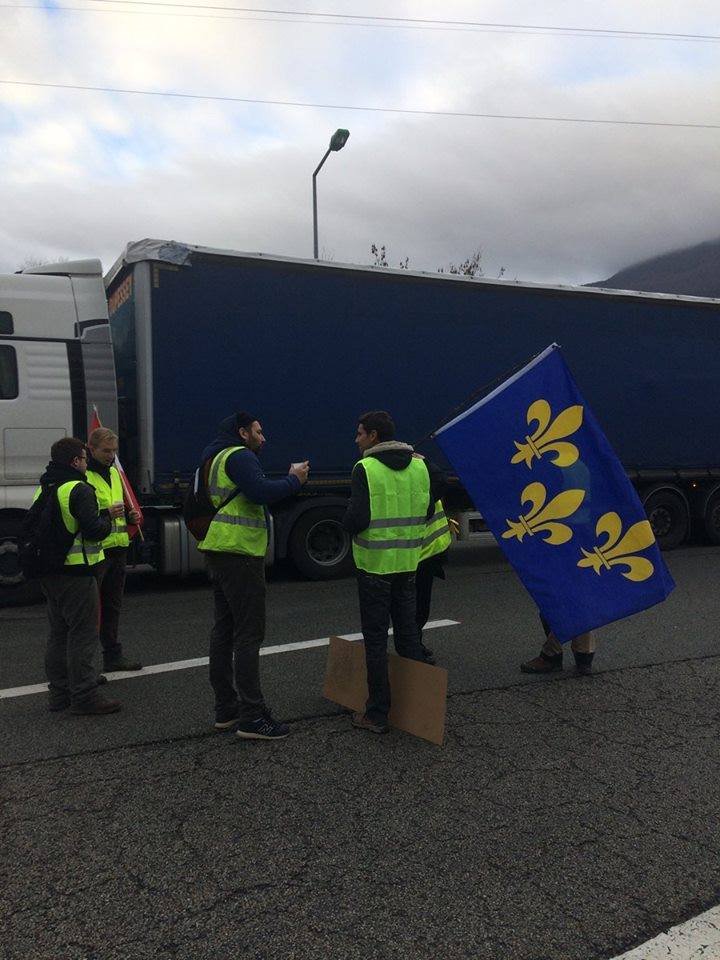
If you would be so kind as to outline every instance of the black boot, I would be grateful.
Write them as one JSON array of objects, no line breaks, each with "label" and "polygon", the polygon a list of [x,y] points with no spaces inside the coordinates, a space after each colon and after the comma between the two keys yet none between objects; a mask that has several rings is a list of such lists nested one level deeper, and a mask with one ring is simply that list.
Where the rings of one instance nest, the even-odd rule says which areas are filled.
[{"label": "black boot", "polygon": [[592,675],[592,664],[594,653],[582,653],[573,651],[576,668],[576,673],[579,675]]}]

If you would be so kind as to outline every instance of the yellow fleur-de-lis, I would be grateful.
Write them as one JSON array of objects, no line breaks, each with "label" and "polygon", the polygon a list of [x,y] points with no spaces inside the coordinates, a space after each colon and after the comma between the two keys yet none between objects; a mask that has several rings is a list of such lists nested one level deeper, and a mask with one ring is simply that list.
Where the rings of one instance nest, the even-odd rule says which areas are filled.
[{"label": "yellow fleur-de-lis", "polygon": [[505,540],[515,537],[521,542],[526,535],[532,536],[543,533],[548,534],[541,538],[544,542],[555,545],[564,544],[572,538],[573,532],[569,526],[554,521],[568,518],[578,510],[585,496],[585,491],[578,489],[567,490],[559,494],[546,504],[547,492],[543,484],[535,482],[525,487],[520,498],[523,508],[529,503],[531,508],[516,521],[506,520],[509,528],[501,535]]},{"label": "yellow fleur-de-lis", "polygon": [[533,458],[541,459],[544,454],[552,452],[556,455],[550,461],[558,467],[568,467],[575,463],[579,456],[578,448],[573,444],[562,440],[577,431],[583,423],[583,406],[577,405],[567,407],[551,422],[552,413],[550,405],[545,399],[539,399],[529,406],[526,417],[528,426],[537,421],[537,425],[530,435],[526,435],[524,443],[514,441],[517,451],[511,460],[512,464],[523,462],[531,469]]},{"label": "yellow fleur-de-lis", "polygon": [[614,566],[623,566],[627,569],[621,575],[632,582],[640,582],[646,580],[654,574],[654,566],[648,558],[632,555],[651,546],[655,541],[650,523],[646,520],[640,521],[632,525],[621,539],[622,523],[620,516],[614,512],[608,512],[599,519],[596,526],[596,535],[600,537],[604,534],[608,536],[604,544],[594,546],[592,552],[581,548],[583,559],[577,562],[577,567],[593,568],[598,576],[605,570],[609,570]]}]

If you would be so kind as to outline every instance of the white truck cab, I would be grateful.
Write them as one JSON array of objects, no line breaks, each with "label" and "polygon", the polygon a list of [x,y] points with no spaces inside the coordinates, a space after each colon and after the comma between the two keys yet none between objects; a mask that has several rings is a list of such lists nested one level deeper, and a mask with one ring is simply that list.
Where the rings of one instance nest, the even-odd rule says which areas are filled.
[{"label": "white truck cab", "polygon": [[51,444],[66,435],[86,439],[93,403],[98,407],[103,424],[117,431],[117,394],[106,299],[100,260],[95,259],[39,266],[8,276],[0,276],[0,594],[21,584],[22,578],[18,567],[16,542],[22,519],[31,502],[39,478],[48,463]]}]

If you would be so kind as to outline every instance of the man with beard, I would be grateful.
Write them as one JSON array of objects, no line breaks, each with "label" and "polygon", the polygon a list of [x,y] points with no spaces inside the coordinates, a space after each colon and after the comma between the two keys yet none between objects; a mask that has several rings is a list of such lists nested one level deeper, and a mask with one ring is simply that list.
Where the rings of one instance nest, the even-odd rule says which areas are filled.
[{"label": "man with beard", "polygon": [[210,640],[209,672],[215,698],[215,728],[221,730],[235,728],[238,738],[271,740],[287,737],[290,727],[273,719],[265,703],[260,684],[259,655],[265,632],[265,555],[268,543],[267,505],[298,493],[308,476],[308,462],[291,465],[287,477],[275,480],[266,479],[257,456],[265,442],[261,425],[255,416],[243,411],[222,420],[217,438],[204,449],[201,459],[201,476],[207,466],[207,492],[216,510],[205,537],[197,546],[205,554],[214,592],[215,618]]}]

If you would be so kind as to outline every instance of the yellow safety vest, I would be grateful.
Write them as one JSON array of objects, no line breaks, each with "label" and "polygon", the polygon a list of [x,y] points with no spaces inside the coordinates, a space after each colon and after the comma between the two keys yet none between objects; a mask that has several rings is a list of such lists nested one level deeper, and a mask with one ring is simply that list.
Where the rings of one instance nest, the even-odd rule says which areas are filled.
[{"label": "yellow safety vest", "polygon": [[430,493],[430,481],[427,468],[421,459],[413,457],[405,470],[394,470],[369,455],[355,464],[364,470],[367,477],[370,505],[370,525],[353,538],[353,553],[356,565],[359,569],[376,574],[386,574],[416,571],[419,562],[426,529],[426,517]]},{"label": "yellow safety vest", "polygon": [[421,562],[443,552],[448,549],[452,541],[452,536],[442,501],[438,500],[435,504],[434,513],[427,524],[421,552]]},{"label": "yellow safety vest", "polygon": [[[215,514],[204,539],[198,543],[198,550],[263,557],[267,551],[268,541],[267,525],[263,505],[253,503],[239,492]],[[226,471],[227,460],[234,452],[245,449],[244,445],[227,448],[216,455],[211,464],[208,480],[208,493],[214,507],[218,508],[236,488]]]},{"label": "yellow safety vest", "polygon": [[65,566],[80,566],[84,565],[93,566],[105,559],[101,542],[85,540],[80,531],[78,522],[71,513],[69,503],[72,491],[76,485],[83,481],[67,481],[59,486],[56,492],[63,522],[68,532],[75,536],[64,563]]},{"label": "yellow safety vest", "polygon": [[[119,472],[116,466],[109,467],[111,481],[109,485],[102,475],[89,469],[86,473],[86,480],[95,488],[99,509],[107,509],[112,503],[124,503],[124,492]],[[127,547],[129,543],[129,537],[127,531],[127,521],[124,513],[121,517],[111,518],[112,524],[111,533],[103,540],[102,545],[105,550],[117,547]]]}]

